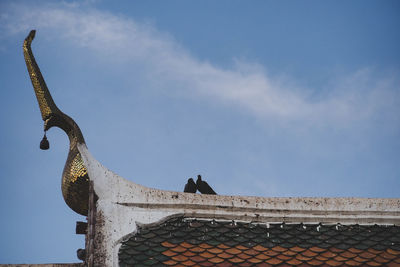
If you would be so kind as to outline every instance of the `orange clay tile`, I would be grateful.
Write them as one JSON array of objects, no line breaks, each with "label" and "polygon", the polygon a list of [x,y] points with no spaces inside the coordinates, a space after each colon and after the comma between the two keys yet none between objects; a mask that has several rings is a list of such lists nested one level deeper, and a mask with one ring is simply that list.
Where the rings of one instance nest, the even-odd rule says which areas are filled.
[{"label": "orange clay tile", "polygon": [[163,251],[162,254],[166,256],[171,257],[176,255],[178,254],[170,250],[165,250],[167,251]]},{"label": "orange clay tile", "polygon": [[300,254],[298,254],[297,256],[296,254],[296,259],[297,259],[301,261],[309,261],[313,258],[309,257],[306,257]]},{"label": "orange clay tile", "polygon": [[302,247],[294,246],[296,247],[291,247],[290,250],[293,251],[298,252],[302,252],[306,250],[305,248],[300,248]]},{"label": "orange clay tile", "polygon": [[246,262],[238,264],[238,266],[245,267],[253,266],[251,265],[253,264]]},{"label": "orange clay tile", "polygon": [[318,253],[313,252],[310,250],[305,250],[305,251],[301,253],[303,255],[307,257],[314,257],[319,254]]},{"label": "orange clay tile", "polygon": [[400,251],[398,250],[394,250],[390,248],[389,247],[386,251],[391,254],[394,255],[400,255]]},{"label": "orange clay tile", "polygon": [[173,260],[179,262],[187,261],[189,258],[183,255],[177,255],[170,258]]},{"label": "orange clay tile", "polygon": [[169,249],[175,252],[181,253],[182,252],[186,251],[187,249],[183,247],[179,246],[178,246],[174,248]]},{"label": "orange clay tile", "polygon": [[197,265],[201,266],[215,266],[215,264],[208,261],[204,261],[206,262],[202,262]]},{"label": "orange clay tile", "polygon": [[300,265],[302,262],[294,258],[289,261],[287,261],[288,264],[295,265]]},{"label": "orange clay tile", "polygon": [[373,260],[380,263],[385,263],[389,262],[389,260],[379,256],[378,256]]},{"label": "orange clay tile", "polygon": [[198,255],[194,253],[188,250],[189,251],[184,252],[183,255],[185,255],[187,257],[192,257],[196,255]]},{"label": "orange clay tile", "polygon": [[248,259],[248,262],[250,262],[254,264],[259,263],[263,262],[262,261],[262,260],[255,258],[252,258]]},{"label": "orange clay tile", "polygon": [[348,251],[344,251],[344,252],[340,254],[342,256],[349,259],[352,258],[356,257],[356,254],[352,253]]},{"label": "orange clay tile", "polygon": [[343,257],[339,255],[335,257],[334,256],[334,260],[339,261],[345,261],[349,259]]},{"label": "orange clay tile", "polygon": [[373,254],[367,251],[362,252],[364,253],[359,254],[359,256],[365,258],[365,259],[369,259],[373,258],[377,256],[376,254]]},{"label": "orange clay tile", "polygon": [[196,255],[196,256],[189,258],[193,261],[198,262],[202,262],[206,260],[206,258]]},{"label": "orange clay tile", "polygon": [[272,247],[272,250],[279,252],[282,252],[287,250],[289,250],[280,246],[274,246],[276,247]]},{"label": "orange clay tile", "polygon": [[275,265],[282,263],[282,261],[276,258],[272,258],[265,261],[270,264]]},{"label": "orange clay tile", "polygon": [[173,244],[167,241],[165,241],[161,243],[162,246],[170,248],[178,246],[175,244]]},{"label": "orange clay tile", "polygon": [[184,247],[185,248],[191,248],[195,246],[196,245],[189,244],[191,243],[184,242],[179,244],[181,245],[180,246]]},{"label": "orange clay tile", "polygon": [[339,266],[343,264],[342,262],[339,262],[331,259],[331,260],[326,261],[326,263],[330,266]]},{"label": "orange clay tile", "polygon": [[225,251],[228,253],[234,255],[241,253],[242,251],[236,248],[230,248]]},{"label": "orange clay tile", "polygon": [[269,250],[264,252],[262,253],[264,254],[272,257],[279,254],[279,253],[272,250]]},{"label": "orange clay tile", "polygon": [[227,249],[231,247],[224,245],[226,244],[219,244],[217,247],[221,249]]},{"label": "orange clay tile", "polygon": [[167,260],[169,261],[164,261],[163,264],[170,265],[175,265],[178,263],[172,260]]},{"label": "orange clay tile", "polygon": [[255,257],[259,259],[264,260],[271,258],[272,257],[270,257],[265,254],[261,253],[255,256]]},{"label": "orange clay tile", "polygon": [[234,266],[230,263],[225,261],[226,262],[223,262],[215,265],[218,267],[227,267]]},{"label": "orange clay tile", "polygon": [[189,260],[189,261],[182,262],[181,264],[183,264],[185,266],[194,266],[197,264],[194,262]]},{"label": "orange clay tile", "polygon": [[289,250],[282,252],[282,254],[288,256],[292,256],[297,254],[300,252],[291,251],[289,248]]},{"label": "orange clay tile", "polygon": [[360,266],[362,263],[354,261],[355,260],[349,260],[345,262],[346,265],[351,266]]},{"label": "orange clay tile", "polygon": [[336,254],[338,253],[334,253],[330,251],[326,251],[326,252],[319,254],[322,255],[324,257],[328,258],[332,258],[338,255]]},{"label": "orange clay tile", "polygon": [[293,258],[291,257],[289,257],[282,254],[281,254],[276,257],[284,261],[291,259]]},{"label": "orange clay tile", "polygon": [[246,250],[249,248],[241,245],[237,245],[237,246],[234,247],[242,251],[245,250]]},{"label": "orange clay tile", "polygon": [[345,251],[345,250],[333,247],[329,248],[329,251],[336,253],[341,253]]},{"label": "orange clay tile", "polygon": [[200,247],[206,249],[212,248],[212,246],[208,244],[204,243],[202,243],[198,245]]},{"label": "orange clay tile", "polygon": [[373,254],[378,255],[382,253],[382,251],[373,249],[374,248],[369,248],[367,251]]},{"label": "orange clay tile", "polygon": [[[315,247],[311,247],[308,249],[314,252],[319,253],[326,251],[326,249],[314,246]],[[292,251],[292,248],[291,249]]]},{"label": "orange clay tile", "polygon": [[262,252],[268,250],[268,248],[266,248],[260,245],[257,245],[253,247],[254,250]]},{"label": "orange clay tile", "polygon": [[210,253],[207,251],[204,252],[199,254],[199,256],[203,257],[208,259],[211,258],[215,257],[215,255]]},{"label": "orange clay tile", "polygon": [[364,250],[360,250],[355,248],[349,248],[348,251],[350,251],[350,252],[358,254],[362,252]]},{"label": "orange clay tile", "polygon": [[217,256],[221,258],[226,259],[234,257],[233,255],[223,252],[223,253],[218,254]]},{"label": "orange clay tile", "polygon": [[324,262],[328,260],[329,259],[320,255],[319,255],[313,258],[315,258],[316,259]]},{"label": "orange clay tile", "polygon": [[256,265],[258,267],[272,267],[272,265],[265,263],[261,263]]},{"label": "orange clay tile", "polygon": [[223,252],[223,250],[218,248],[214,248],[216,247],[206,250],[211,253],[216,254]]},{"label": "orange clay tile", "polygon": [[252,257],[248,255],[243,253],[239,253],[241,254],[235,255],[240,258],[245,259],[251,258]]},{"label": "orange clay tile", "polygon": [[381,263],[373,262],[372,261],[370,262],[365,263],[369,266],[382,266],[382,264]]},{"label": "orange clay tile", "polygon": [[196,253],[200,253],[205,251],[205,249],[200,247],[192,247],[194,248],[190,248],[189,250]]},{"label": "orange clay tile", "polygon": [[244,259],[238,258],[239,257],[235,257],[227,260],[231,261],[229,262],[235,263],[239,263],[244,262]]},{"label": "orange clay tile", "polygon": [[393,255],[385,251],[382,251],[384,252],[380,254],[380,256],[386,259],[391,259],[389,260],[397,258],[399,258],[395,255]]},{"label": "orange clay tile", "polygon": [[314,266],[320,266],[324,263],[315,259],[311,259],[313,260],[307,262],[307,264]]},{"label": "orange clay tile", "polygon": [[369,261],[369,259],[365,259],[358,256],[352,259],[355,260],[355,261],[363,263],[364,262]]},{"label": "orange clay tile", "polygon": [[209,261],[213,263],[220,263],[224,261],[225,260],[218,257],[213,257],[215,258],[210,258]]},{"label": "orange clay tile", "polygon": [[244,253],[248,255],[252,255],[253,256],[258,254],[261,253],[253,249],[247,249],[249,250],[245,250]]}]

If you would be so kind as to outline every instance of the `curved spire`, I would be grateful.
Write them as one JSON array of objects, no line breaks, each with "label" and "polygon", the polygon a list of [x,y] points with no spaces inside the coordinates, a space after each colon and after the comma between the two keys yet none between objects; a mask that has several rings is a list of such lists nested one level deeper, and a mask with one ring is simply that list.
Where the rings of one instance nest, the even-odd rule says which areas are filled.
[{"label": "curved spire", "polygon": [[32,30],[26,38],[23,44],[23,51],[26,64],[36,96],[44,123],[44,130],[46,131],[54,126],[61,128],[68,135],[70,142],[70,146],[67,160],[62,175],[62,184],[61,186],[64,199],[67,205],[76,212],[82,215],[87,215],[88,205],[88,184],[89,178],[86,167],[83,162],[77,147],[78,144],[85,144],[83,136],[78,126],[72,118],[62,112],[55,104],[33,55],[31,48],[31,43],[35,36],[35,30]]},{"label": "curved spire", "polygon": [[48,89],[31,49],[31,43],[35,36],[36,31],[33,29],[25,39],[23,45],[23,52],[28,71],[36,96],[40,109],[43,121],[45,122],[44,127],[45,131],[54,126],[56,126],[64,130],[69,137],[71,145],[78,143],[85,143],[83,136],[78,126],[73,119],[62,112],[56,105]]},{"label": "curved spire", "polygon": [[23,44],[23,48],[24,56],[25,60],[34,90],[38,101],[42,117],[44,121],[49,118],[51,114],[57,114],[62,113],[55,104],[49,91],[42,75],[34,57],[31,48],[31,43],[35,36],[36,31],[33,29],[25,39]]}]

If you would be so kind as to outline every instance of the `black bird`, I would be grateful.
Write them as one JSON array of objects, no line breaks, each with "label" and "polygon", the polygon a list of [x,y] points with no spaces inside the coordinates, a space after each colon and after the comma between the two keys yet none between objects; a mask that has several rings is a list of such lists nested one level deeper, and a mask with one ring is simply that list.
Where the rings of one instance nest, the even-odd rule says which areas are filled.
[{"label": "black bird", "polygon": [[197,189],[203,194],[212,194],[216,195],[216,192],[211,188],[207,182],[203,181],[202,180],[201,175],[197,175],[198,178],[196,182],[197,185]]},{"label": "black bird", "polygon": [[196,193],[197,189],[196,183],[194,182],[193,178],[189,178],[187,183],[186,184],[184,188],[184,192],[191,193]]}]

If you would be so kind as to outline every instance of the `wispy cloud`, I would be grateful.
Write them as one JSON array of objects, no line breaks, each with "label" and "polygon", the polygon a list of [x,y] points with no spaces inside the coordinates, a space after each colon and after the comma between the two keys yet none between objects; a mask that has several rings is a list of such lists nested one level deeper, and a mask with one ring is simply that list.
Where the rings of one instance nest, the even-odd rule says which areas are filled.
[{"label": "wispy cloud", "polygon": [[[137,23],[133,19],[115,15],[86,7],[81,11],[76,5],[49,5],[41,8],[32,7],[9,6],[8,13],[1,14],[1,21],[7,33],[12,34],[29,31],[32,27],[45,31],[51,31],[56,38],[69,41],[79,46],[89,48],[104,57],[114,60],[135,62],[143,65],[162,85],[174,84],[174,88],[184,88],[199,96],[242,108],[261,118],[275,118],[281,121],[296,121],[302,123],[320,125],[329,124],[346,125],[358,120],[368,120],[377,115],[386,116],[391,114],[399,114],[399,91],[394,89],[399,81],[395,76],[376,79],[371,70],[363,69],[331,84],[329,90],[324,90],[318,95],[312,95],[307,88],[299,88],[283,79],[269,76],[263,66],[253,63],[238,61],[230,68],[222,68],[207,62],[202,62],[180,45],[169,35],[158,31],[150,25]],[[395,121],[399,123],[399,116],[392,115]]]}]

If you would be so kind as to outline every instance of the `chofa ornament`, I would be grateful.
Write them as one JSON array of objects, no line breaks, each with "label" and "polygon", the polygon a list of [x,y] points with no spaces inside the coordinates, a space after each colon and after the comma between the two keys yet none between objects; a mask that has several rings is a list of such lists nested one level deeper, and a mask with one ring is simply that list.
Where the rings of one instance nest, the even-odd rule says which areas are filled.
[{"label": "chofa ornament", "polygon": [[[62,175],[62,194],[67,205],[76,212],[82,215],[87,215],[88,209],[88,201],[89,179],[88,173],[77,147],[78,144],[85,144],[83,136],[79,127],[74,120],[60,110],[54,102],[31,50],[31,43],[35,36],[35,30],[32,30],[23,42],[23,52],[28,71],[36,96],[44,123],[44,132],[55,126],[60,128],[66,133],[69,138],[70,143],[68,157]],[[44,150],[49,149],[49,143],[45,134],[40,144],[40,148]]]}]

